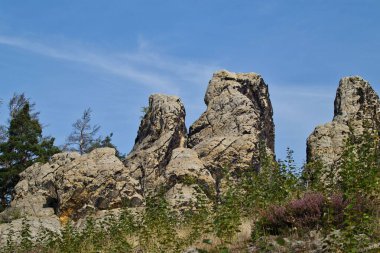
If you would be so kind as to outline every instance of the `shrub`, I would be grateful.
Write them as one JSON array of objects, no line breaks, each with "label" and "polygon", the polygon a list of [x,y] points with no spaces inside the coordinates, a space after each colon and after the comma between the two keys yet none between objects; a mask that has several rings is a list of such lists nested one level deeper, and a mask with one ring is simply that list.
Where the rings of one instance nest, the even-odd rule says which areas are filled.
[{"label": "shrub", "polygon": [[322,226],[332,225],[336,228],[341,228],[344,226],[346,213],[349,207],[356,212],[368,212],[369,205],[364,198],[356,198],[350,201],[344,198],[344,194],[339,192],[332,194],[329,200],[321,193],[317,192],[311,192],[309,193],[305,193],[302,198],[292,200],[282,205],[274,205],[270,207],[262,213],[262,224],[267,231],[277,234],[280,230],[287,229],[296,228],[301,230],[306,229],[313,229]]},{"label": "shrub", "polygon": [[344,198],[343,193],[339,193],[332,194],[329,205],[332,212],[332,225],[333,225],[338,228],[341,228],[344,222],[344,212],[349,203],[349,201],[345,199]]},{"label": "shrub", "polygon": [[325,200],[324,196],[320,193],[306,193],[303,198],[294,200],[289,203],[288,207],[292,221],[294,227],[299,228],[313,228],[320,225],[324,207],[325,207]]},{"label": "shrub", "polygon": [[269,207],[263,214],[262,219],[262,225],[264,229],[271,233],[277,234],[284,230],[296,228],[296,229],[301,231],[307,228],[315,228],[322,224],[322,218],[326,204],[326,200],[324,196],[320,193],[306,193],[302,198],[293,200],[284,205],[278,205]]}]

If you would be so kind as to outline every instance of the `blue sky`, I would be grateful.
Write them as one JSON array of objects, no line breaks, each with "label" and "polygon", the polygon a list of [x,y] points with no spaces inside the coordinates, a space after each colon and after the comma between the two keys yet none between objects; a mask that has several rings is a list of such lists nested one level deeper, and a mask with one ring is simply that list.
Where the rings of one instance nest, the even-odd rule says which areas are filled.
[{"label": "blue sky", "polygon": [[[102,135],[114,132],[114,141],[120,150],[127,153],[132,147],[139,126],[140,108],[147,105],[149,95],[153,93],[175,94],[181,97],[187,110],[187,126],[195,121],[205,109],[203,98],[209,80],[215,70],[224,69],[236,72],[255,72],[261,74],[268,85],[274,110],[274,117],[276,128],[276,154],[283,159],[287,145],[295,150],[295,158],[299,164],[305,159],[305,141],[316,125],[331,121],[333,114],[333,102],[339,78],[350,75],[362,75],[378,92],[380,81],[379,63],[380,59],[380,0],[312,0],[263,1],[243,0],[230,1],[220,0],[150,0],[104,0],[52,1],[48,0],[30,1],[0,0],[0,97],[6,103],[14,92],[25,92],[37,105],[45,134],[55,136],[58,144],[62,144],[71,130],[71,125],[87,107],[93,108],[93,122],[101,125]],[[4,123],[7,119],[6,105],[0,107],[0,121]]]}]

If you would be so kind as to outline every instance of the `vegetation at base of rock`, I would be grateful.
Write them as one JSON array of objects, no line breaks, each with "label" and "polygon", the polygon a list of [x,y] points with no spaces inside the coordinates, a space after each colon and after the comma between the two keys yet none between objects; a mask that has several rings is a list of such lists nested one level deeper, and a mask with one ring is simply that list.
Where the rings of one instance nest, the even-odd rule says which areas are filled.
[{"label": "vegetation at base of rock", "polygon": [[[288,149],[285,161],[275,161],[273,113],[266,84],[259,75],[251,73],[237,74],[226,71],[218,71],[210,82],[205,99],[207,110],[191,127],[188,135],[185,123],[185,109],[179,97],[157,94],[151,96],[132,151],[123,162],[115,155],[115,149],[98,147],[113,147],[110,135],[104,139],[95,137],[97,127],[91,127],[89,110],[76,125],[76,144],[82,145],[87,140],[92,140],[78,149],[80,153],[92,152],[87,154],[65,153],[56,154],[45,164],[35,163],[19,175],[21,181],[15,186],[12,207],[1,213],[0,238],[4,252],[280,252],[376,252],[380,249],[379,156],[379,98],[367,82],[358,77],[342,78],[336,97],[333,122],[316,128],[308,140],[308,163],[301,169],[295,165],[292,150]],[[24,108],[16,100],[12,108]],[[38,115],[31,115],[32,120]]]},{"label": "vegetation at base of rock", "polygon": [[[281,249],[285,252],[291,252],[296,249],[313,250],[314,244],[309,234],[318,234],[320,251],[314,252],[334,252],[338,250],[345,252],[359,252],[368,248],[367,252],[377,252],[369,249],[380,239],[379,212],[379,189],[378,184],[380,177],[378,160],[379,154],[377,138],[371,134],[365,134],[363,145],[352,147],[349,139],[340,167],[341,175],[346,181],[330,192],[318,192],[319,186],[315,185],[307,187],[304,181],[293,173],[295,167],[292,161],[292,153],[289,149],[287,161],[277,163],[263,153],[261,172],[246,172],[238,184],[232,184],[221,196],[220,201],[211,208],[204,202],[200,201],[183,213],[174,212],[169,206],[162,193],[147,198],[145,211],[134,215],[126,208],[117,216],[110,215],[100,221],[89,218],[83,230],[75,229],[69,222],[61,234],[42,233],[36,241],[31,238],[27,223],[23,221],[23,229],[18,240],[11,241],[3,248],[4,252],[181,252],[194,245],[202,252],[242,252],[247,245],[251,244],[259,252],[267,252]],[[252,227],[250,238],[242,244],[237,240],[240,235],[243,221],[248,218]],[[357,183],[353,178],[365,178],[370,174],[372,179],[363,184]],[[364,175],[361,168],[365,168],[368,174]],[[293,245],[292,241],[299,241],[298,245]]]},{"label": "vegetation at base of rock", "polygon": [[[326,239],[335,234],[334,243],[334,249],[339,249],[345,252],[360,252],[376,244],[380,238],[380,180],[379,145],[378,134],[365,131],[362,136],[354,140],[351,138],[347,139],[344,151],[336,171],[339,171],[338,176],[341,180],[331,188],[322,192],[306,192],[302,197],[288,201],[280,205],[275,205],[264,211],[257,228],[264,234],[282,235],[292,233],[302,234],[311,230],[318,230],[322,232]],[[319,186],[317,182],[307,190],[322,190],[325,184],[321,181]],[[322,169],[318,164],[313,170]]]}]

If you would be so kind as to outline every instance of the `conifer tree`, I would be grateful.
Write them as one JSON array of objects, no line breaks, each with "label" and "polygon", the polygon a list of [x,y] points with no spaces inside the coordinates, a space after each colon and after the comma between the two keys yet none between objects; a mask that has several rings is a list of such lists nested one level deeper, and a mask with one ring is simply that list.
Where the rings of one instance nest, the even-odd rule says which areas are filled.
[{"label": "conifer tree", "polygon": [[91,115],[92,111],[91,108],[87,108],[83,113],[80,119],[77,120],[73,125],[73,130],[71,134],[67,137],[66,143],[63,149],[65,150],[78,152],[82,155],[83,154],[88,153],[97,148],[109,147],[116,149],[116,156],[120,159],[124,158],[125,154],[122,154],[112,142],[113,133],[111,133],[104,138],[100,136],[96,137],[100,129],[100,126],[96,124],[94,125],[91,124]]},{"label": "conifer tree", "polygon": [[76,121],[73,125],[73,132],[68,136],[66,144],[64,148],[70,151],[76,151],[82,154],[89,152],[91,147],[96,141],[95,137],[101,127],[97,125],[91,126],[90,122],[91,120],[91,112],[92,112],[91,108],[87,108],[83,113],[81,118]]},{"label": "conifer tree", "polygon": [[[11,111],[11,118],[9,122],[9,126],[6,130],[6,140],[0,143],[0,196],[3,207],[7,199],[12,193],[13,188],[19,179],[18,174],[36,162],[47,162],[52,155],[61,151],[56,147],[54,145],[54,137],[42,137],[42,127],[37,117],[38,114],[31,112],[30,104],[28,100],[25,100],[21,106],[16,110]],[[15,95],[11,100],[11,104],[15,97],[21,95]]]}]

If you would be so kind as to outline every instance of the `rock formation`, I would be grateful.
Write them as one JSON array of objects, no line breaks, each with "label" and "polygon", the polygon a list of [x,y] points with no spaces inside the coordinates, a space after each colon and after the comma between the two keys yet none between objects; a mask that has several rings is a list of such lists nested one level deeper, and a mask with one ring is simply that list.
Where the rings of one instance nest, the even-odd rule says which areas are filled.
[{"label": "rock formation", "polygon": [[207,205],[217,197],[218,189],[218,174],[225,165],[233,172],[257,165],[259,147],[262,142],[269,153],[274,155],[274,133],[273,114],[267,86],[259,75],[252,73],[237,74],[226,71],[216,72],[209,84],[205,98],[207,110],[190,128],[190,136],[187,141],[187,130],[185,124],[185,108],[178,97],[156,94],[149,97],[149,105],[140,125],[134,147],[123,163],[115,155],[115,150],[110,148],[100,148],[82,156],[76,153],[62,153],[54,155],[49,163],[44,164],[36,163],[20,174],[20,180],[16,187],[11,210],[21,211],[10,224],[0,225],[0,236],[13,223],[19,231],[22,221],[19,217],[28,216],[28,221],[32,228],[39,226],[55,231],[59,231],[60,224],[72,219],[78,224],[90,215],[102,217],[109,210],[116,211],[122,206],[144,206],[145,198],[159,189],[164,190],[164,196],[175,210],[181,211],[201,199]]},{"label": "rock formation", "polygon": [[268,88],[261,76],[253,73],[241,73],[237,74],[223,70],[215,73],[209,84],[204,100],[207,106],[207,110],[202,115],[190,128],[188,142],[188,146],[197,152],[199,157],[204,163],[206,168],[215,174],[223,167],[227,167],[233,170],[253,167],[257,162],[259,145],[261,141],[266,147],[269,153],[274,154],[274,125],[272,116],[273,112],[271,102],[269,98]]},{"label": "rock formation", "polygon": [[[329,173],[332,168],[339,160],[344,149],[346,139],[351,134],[358,136],[362,134],[364,129],[380,130],[380,103],[379,98],[368,82],[357,76],[348,77],[342,78],[338,87],[334,104],[334,116],[333,121],[324,125],[316,127],[312,134],[307,139],[307,162],[320,161],[325,167],[325,171],[321,176],[320,180],[325,181],[327,175],[337,177],[337,172]],[[330,178],[333,182],[337,180],[336,178]]]},{"label": "rock formation", "polygon": [[[50,216],[42,217],[29,216],[24,218],[16,219],[12,220],[7,223],[0,224],[0,240],[1,244],[5,245],[5,243],[8,239],[12,239],[14,241],[20,241],[22,231],[24,227],[29,227],[30,234],[30,238],[35,241],[39,239],[38,237],[43,230],[52,232],[56,234],[60,233],[61,226],[58,217],[54,215]],[[10,215],[8,214],[5,213],[5,215]]]},{"label": "rock formation", "polygon": [[121,162],[115,155],[115,150],[111,148],[101,148],[81,156],[76,153],[62,153],[54,155],[50,163],[44,164],[37,163],[30,167],[20,174],[21,179],[15,188],[15,198],[12,203],[12,206],[21,210],[24,214],[39,217],[55,214],[59,216],[61,220],[72,219],[76,220],[99,210],[110,209],[120,207],[125,204],[131,206],[136,206],[141,205],[143,201],[142,197],[139,193],[140,189],[138,181],[134,180],[128,175],[128,171]]},{"label": "rock formation", "polygon": [[140,181],[143,194],[153,191],[157,186],[157,179],[162,176],[167,165],[172,155],[172,151],[176,148],[184,147],[186,142],[185,110],[183,105],[179,98],[175,96],[169,96],[157,94],[150,96],[148,109],[141,122],[132,152],[126,157],[125,166],[129,169],[132,177]]},{"label": "rock formation", "polygon": [[204,199],[212,199],[215,194],[215,181],[210,172],[206,169],[201,161],[200,161],[196,152],[190,149],[184,148],[178,148],[173,151],[172,158],[166,168],[165,175],[165,185],[169,190],[167,191],[166,198],[174,209],[180,210],[186,208],[191,203],[196,203],[201,196]]}]

